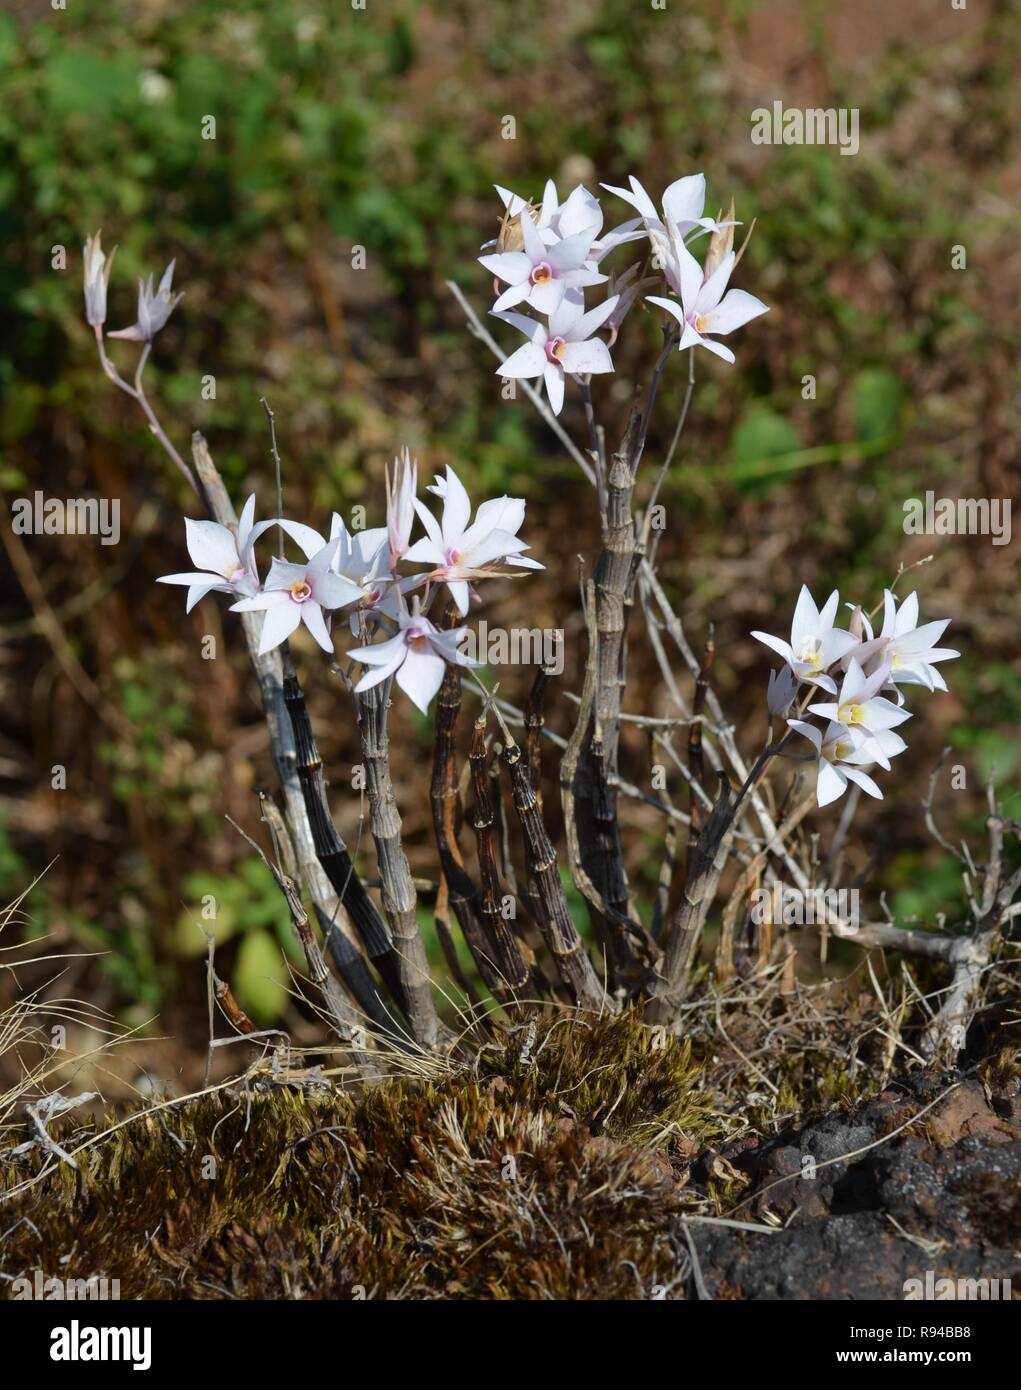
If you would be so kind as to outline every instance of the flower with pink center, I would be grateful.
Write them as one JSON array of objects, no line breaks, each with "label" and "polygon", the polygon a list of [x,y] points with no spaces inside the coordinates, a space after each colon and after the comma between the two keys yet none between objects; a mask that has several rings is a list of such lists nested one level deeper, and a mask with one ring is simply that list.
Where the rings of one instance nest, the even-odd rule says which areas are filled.
[{"label": "flower with pink center", "polygon": [[594,236],[590,230],[585,229],[547,244],[527,210],[518,214],[524,249],[480,257],[481,264],[509,286],[495,301],[494,310],[501,311],[525,302],[543,314],[552,314],[562,301],[566,291],[604,283],[607,277],[585,264],[592,252]]},{"label": "flower with pink center", "polygon": [[733,250],[724,256],[719,265],[706,280],[702,268],[683,243],[676,246],[679,287],[682,302],[679,306],[673,299],[647,295],[646,301],[664,309],[680,323],[682,331],[678,344],[679,350],[700,345],[730,363],[736,361],[733,352],[727,347],[714,341],[708,334],[728,334],[767,311],[769,307],[744,290],[732,289],[724,294],[737,259]]},{"label": "flower with pink center", "polygon": [[190,612],[205,595],[213,591],[243,596],[253,596],[259,589],[259,576],[254,554],[254,543],[266,530],[279,523],[275,518],[254,524],[255,496],[254,492],[246,502],[239,520],[237,536],[227,527],[211,521],[185,519],[187,549],[197,571],[161,576],[156,582],[188,586],[186,612]]},{"label": "flower with pink center", "polygon": [[445,583],[461,615],[468,614],[472,581],[499,573],[492,568],[499,561],[518,567],[540,569],[544,566],[521,553],[529,548],[517,535],[524,520],[525,500],[506,496],[481,503],[470,526],[471,503],[467,492],[452,468],[447,466],[445,478],[438,477],[428,490],[443,500],[442,522],[438,523],[428,509],[416,500],[416,508],[427,534],[406,552],[406,560],[427,563],[434,567],[426,578]]},{"label": "flower with pink center", "polygon": [[613,296],[586,314],[583,304],[569,294],[550,317],[548,326],[514,312],[492,312],[521,331],[529,340],[497,368],[497,374],[506,378],[531,378],[542,376],[554,414],[559,414],[563,405],[566,375],[587,375],[614,371],[607,345],[591,335],[609,320],[618,302],[618,296]]},{"label": "flower with pink center", "polygon": [[330,567],[340,543],[339,538],[326,543],[304,566],[275,558],[263,591],[232,604],[231,612],[265,611],[259,650],[260,656],[281,644],[303,623],[321,648],[332,656],[333,644],[323,611],[345,607],[360,600],[361,590],[349,580],[333,573]]},{"label": "flower with pink center", "polygon": [[353,650],[347,655],[370,668],[354,687],[355,693],[360,693],[392,677],[422,713],[426,713],[442,682],[447,665],[476,666],[482,664],[469,658],[458,650],[469,630],[465,627],[442,631],[418,611],[411,613],[404,611],[398,616],[399,632],[387,641]]}]

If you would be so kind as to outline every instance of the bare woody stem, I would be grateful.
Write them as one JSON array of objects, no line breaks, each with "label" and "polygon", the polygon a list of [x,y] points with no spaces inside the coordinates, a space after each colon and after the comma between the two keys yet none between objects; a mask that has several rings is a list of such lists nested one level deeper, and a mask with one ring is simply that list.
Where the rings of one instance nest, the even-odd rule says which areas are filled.
[{"label": "bare woody stem", "polygon": [[[375,964],[398,1008],[404,1008],[399,962],[389,930],[360,879],[329,810],[323,766],[310,721],[303,692],[286,643],[281,647],[284,676],[284,699],[295,743],[298,776],[317,858],[350,919],[370,960]],[[334,929],[325,938],[345,979],[363,1008],[384,1028],[391,1018],[359,953],[353,961],[348,951],[338,958],[338,949],[345,939]]]},{"label": "bare woody stem", "polygon": [[438,694],[436,710],[436,737],[431,788],[432,819],[443,874],[447,884],[449,901],[484,983],[498,998],[506,994],[508,979],[501,972],[490,948],[482,917],[482,906],[478,889],[466,868],[458,840],[458,795],[455,736],[462,702],[462,673],[459,667],[449,664]]},{"label": "bare woody stem", "polygon": [[[249,655],[257,678],[272,751],[284,797],[285,815],[303,881],[311,899],[319,927],[344,978],[357,970],[360,954],[351,937],[351,925],[317,857],[315,843],[298,774],[298,758],[294,735],[284,699],[281,652],[259,653],[261,627],[258,614],[243,613],[242,626]],[[237,534],[237,516],[202,434],[196,432],[191,439],[196,473],[211,516]]]},{"label": "bare woody stem", "polygon": [[544,824],[540,808],[520,749],[505,725],[502,730],[506,742],[500,755],[510,777],[514,805],[523,832],[526,864],[534,890],[533,903],[537,923],[561,976],[577,1004],[592,1008],[606,1008],[607,997],[570,915],[560,878],[556,853]]},{"label": "bare woody stem", "polygon": [[387,680],[362,692],[356,697],[370,811],[370,826],[376,848],[382,888],[383,907],[392,932],[399,963],[401,983],[413,1040],[423,1048],[434,1049],[439,1039],[439,1022],[433,1001],[427,961],[416,912],[416,891],[401,839],[401,821],[391,779],[387,722],[391,681]]},{"label": "bare woody stem", "polygon": [[501,888],[498,868],[495,829],[496,820],[490,793],[490,781],[486,764],[486,714],[474,723],[470,754],[470,760],[474,806],[473,827],[476,833],[482,890],[482,920],[501,984],[498,996],[503,999],[512,998],[523,989],[529,978],[528,968],[501,908]]}]

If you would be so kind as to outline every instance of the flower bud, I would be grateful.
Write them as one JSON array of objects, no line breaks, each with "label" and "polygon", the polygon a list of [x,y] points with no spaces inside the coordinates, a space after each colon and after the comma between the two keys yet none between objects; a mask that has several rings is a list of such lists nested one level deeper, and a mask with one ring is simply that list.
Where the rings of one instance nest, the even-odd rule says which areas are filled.
[{"label": "flower bud", "polygon": [[84,292],[87,322],[93,326],[101,326],[105,323],[107,308],[107,288],[116,249],[110,254],[109,262],[101,247],[101,231],[87,238],[84,250]]}]

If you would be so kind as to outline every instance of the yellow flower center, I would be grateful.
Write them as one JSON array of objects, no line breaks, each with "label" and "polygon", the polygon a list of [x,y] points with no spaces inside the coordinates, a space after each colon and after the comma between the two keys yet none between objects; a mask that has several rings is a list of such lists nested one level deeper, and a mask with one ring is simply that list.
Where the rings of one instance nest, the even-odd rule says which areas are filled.
[{"label": "yellow flower center", "polygon": [[299,580],[289,587],[289,592],[292,598],[295,602],[302,603],[311,597],[311,589],[307,582],[303,580]]},{"label": "yellow flower center", "polygon": [[839,707],[838,714],[838,722],[848,726],[861,725],[864,719],[864,708],[860,703],[848,702]]}]

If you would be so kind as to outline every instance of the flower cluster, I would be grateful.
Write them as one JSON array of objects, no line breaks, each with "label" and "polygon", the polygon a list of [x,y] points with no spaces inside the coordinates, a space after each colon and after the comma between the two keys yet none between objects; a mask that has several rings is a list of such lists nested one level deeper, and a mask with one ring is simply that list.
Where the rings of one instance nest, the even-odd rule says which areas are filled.
[{"label": "flower cluster", "polygon": [[[460,649],[469,631],[465,625],[440,629],[427,615],[432,603],[445,587],[457,614],[463,618],[478,599],[477,582],[507,574],[506,566],[532,570],[544,567],[523,552],[529,548],[519,535],[525,516],[525,500],[504,496],[481,503],[473,519],[469,495],[451,467],[427,489],[443,502],[440,521],[417,497],[417,466],[406,449],[388,480],[387,527],[349,532],[342,518],[334,512],[329,539],[310,526],[278,516],[255,524],[255,495],[246,502],[236,532],[215,522],[186,520],[186,543],[196,571],[163,576],[158,582],[188,586],[187,612],[210,591],[233,595],[231,611],[264,613],[258,653],[265,654],[280,645],[303,624],[323,650],[333,656],[332,614],[346,610],[352,634],[366,643],[346,654],[368,668],[354,688],[359,693],[391,677],[424,714],[441,684],[446,664],[475,665]],[[274,556],[266,580],[261,582],[254,554],[255,542],[272,527],[279,527],[305,555],[302,563]],[[426,534],[412,543],[415,516]],[[428,566],[401,574],[400,565]]]},{"label": "flower cluster", "polygon": [[[704,215],[705,177],[700,173],[678,179],[664,191],[662,214],[639,182],[631,176],[629,189],[601,185],[634,207],[639,216],[604,234],[600,201],[581,184],[561,203],[555,183],[548,181],[540,206],[497,186],[505,210],[499,236],[479,261],[494,277],[497,296],[490,312],[522,333],[527,341],[502,362],[496,373],[505,378],[542,378],[554,414],[561,413],[567,376],[585,378],[614,370],[609,350],[629,309],[648,288],[667,288],[676,298],[645,294],[645,301],[661,308],[678,321],[677,349],[701,346],[733,364],[734,353],[709,335],[726,335],[768,310],[766,305],[745,291],[726,288],[741,253],[733,251],[735,220],[720,220]],[[620,273],[604,274],[599,266],[618,246],[647,240],[651,255]],[[585,290],[606,284],[606,299],[586,312]],[[708,234],[710,239],[704,264],[700,265],[690,249],[691,242]],[[520,312],[518,306],[535,311],[541,318]],[[595,335],[607,329],[609,344]]]},{"label": "flower cluster", "polygon": [[[869,795],[882,800],[882,792],[865,769],[876,766],[889,770],[891,759],[906,750],[905,740],[893,731],[912,716],[904,707],[903,685],[921,685],[931,691],[948,689],[935,664],[959,656],[957,651],[936,646],[950,620],[919,624],[918,594],[912,593],[899,606],[891,590],[884,591],[884,625],[877,636],[866,614],[854,605],[848,630],[835,627],[839,598],[835,590],[820,610],[804,585],[796,606],[789,641],[757,631],[751,634],[783,657],[786,666],[771,673],[766,702],[771,717],[784,718],[790,729],[810,740],[818,766],[816,795],[820,807],[838,799],[852,780]],[[818,725],[801,717],[806,714],[817,717]],[[796,717],[787,717],[797,704]]]}]

